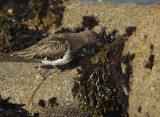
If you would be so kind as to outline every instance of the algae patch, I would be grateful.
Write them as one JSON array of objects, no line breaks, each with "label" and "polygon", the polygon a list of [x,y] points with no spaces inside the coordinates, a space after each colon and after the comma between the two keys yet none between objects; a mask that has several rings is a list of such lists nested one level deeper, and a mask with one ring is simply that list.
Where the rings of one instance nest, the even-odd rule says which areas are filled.
[{"label": "algae patch", "polygon": [[[99,52],[95,55],[89,60],[85,60],[81,61],[81,69],[78,70],[78,74],[77,78],[75,78],[73,90],[73,95],[77,97],[80,101],[80,105],[84,110],[97,116],[101,115],[106,116],[120,116],[124,115],[128,116],[125,109],[129,106],[125,105],[126,108],[123,108],[123,105],[121,105],[120,101],[122,97],[118,95],[119,93],[123,94],[125,92],[121,92],[121,89],[116,85],[119,84],[122,80],[123,82],[123,74],[120,74],[122,76],[115,76],[119,74],[119,72],[123,73],[121,68],[118,70],[121,70],[116,73],[111,71],[115,66],[113,62],[114,59],[119,59],[119,61],[117,64],[118,66],[121,61],[121,60],[124,43],[128,38],[131,34],[131,30],[132,32],[135,30],[135,26],[134,28],[129,27],[130,29],[128,32],[128,28],[126,31],[127,33],[121,36],[122,35],[116,35],[117,30],[115,30],[107,35],[106,35],[105,31],[105,27],[98,35],[99,39],[100,40],[102,44],[99,48]],[[110,58],[112,54],[111,52],[112,50],[114,55],[120,55],[118,56],[113,56],[116,57],[120,57],[118,58]],[[128,101],[128,97],[124,98],[126,99],[126,103]],[[119,78],[118,81],[114,78]],[[118,51],[119,48],[119,53]],[[113,52],[115,51],[116,53]]]}]

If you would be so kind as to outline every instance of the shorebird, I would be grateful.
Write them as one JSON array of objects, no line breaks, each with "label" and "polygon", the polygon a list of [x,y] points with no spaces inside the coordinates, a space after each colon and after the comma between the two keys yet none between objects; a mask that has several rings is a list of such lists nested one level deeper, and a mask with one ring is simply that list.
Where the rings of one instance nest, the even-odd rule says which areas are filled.
[{"label": "shorebird", "polygon": [[58,73],[62,72],[55,66],[59,65],[63,65],[68,63],[76,56],[78,52],[86,46],[95,45],[99,43],[97,33],[91,30],[87,30],[79,33],[59,33],[48,37],[43,39],[37,43],[32,46],[20,51],[14,52],[10,55],[15,56],[17,56],[22,57],[26,59],[35,59],[39,61],[39,68],[38,73],[42,76],[43,76],[40,71],[41,70],[41,66],[42,64],[53,65],[53,66]]}]

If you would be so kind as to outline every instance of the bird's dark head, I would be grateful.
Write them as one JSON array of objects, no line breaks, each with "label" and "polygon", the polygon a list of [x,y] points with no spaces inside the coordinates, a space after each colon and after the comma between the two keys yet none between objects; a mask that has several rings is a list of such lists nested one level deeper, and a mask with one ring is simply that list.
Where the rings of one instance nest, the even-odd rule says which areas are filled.
[{"label": "bird's dark head", "polygon": [[99,45],[100,43],[98,39],[98,36],[96,32],[91,30],[89,32],[88,40],[88,44],[91,45]]},{"label": "bird's dark head", "polygon": [[101,42],[106,38],[106,34],[105,30],[106,32],[106,27],[103,27],[99,33],[98,32],[97,37],[100,43]]}]

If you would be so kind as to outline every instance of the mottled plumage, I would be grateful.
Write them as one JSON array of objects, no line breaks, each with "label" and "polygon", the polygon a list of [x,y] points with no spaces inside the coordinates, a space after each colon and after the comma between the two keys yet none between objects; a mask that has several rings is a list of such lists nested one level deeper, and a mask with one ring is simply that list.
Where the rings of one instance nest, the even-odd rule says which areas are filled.
[{"label": "mottled plumage", "polygon": [[61,33],[49,36],[50,37],[45,38],[34,45],[30,47],[20,51],[12,53],[13,56],[17,56],[22,57],[28,59],[36,59],[43,63],[44,64],[50,64],[54,66],[57,65],[62,65],[67,63],[71,61],[78,52],[84,47],[89,45],[93,45],[97,43],[98,43],[97,34],[96,32],[90,30],[86,30],[86,31],[78,33]]}]

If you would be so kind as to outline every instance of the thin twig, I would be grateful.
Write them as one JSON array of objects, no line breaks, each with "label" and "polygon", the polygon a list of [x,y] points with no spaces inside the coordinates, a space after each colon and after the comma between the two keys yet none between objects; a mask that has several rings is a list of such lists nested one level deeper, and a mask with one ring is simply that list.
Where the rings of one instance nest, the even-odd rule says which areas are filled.
[{"label": "thin twig", "polygon": [[44,77],[43,75],[43,79],[34,92],[31,97],[28,103],[28,107],[29,105],[37,91],[41,85],[46,79],[45,75]]}]

